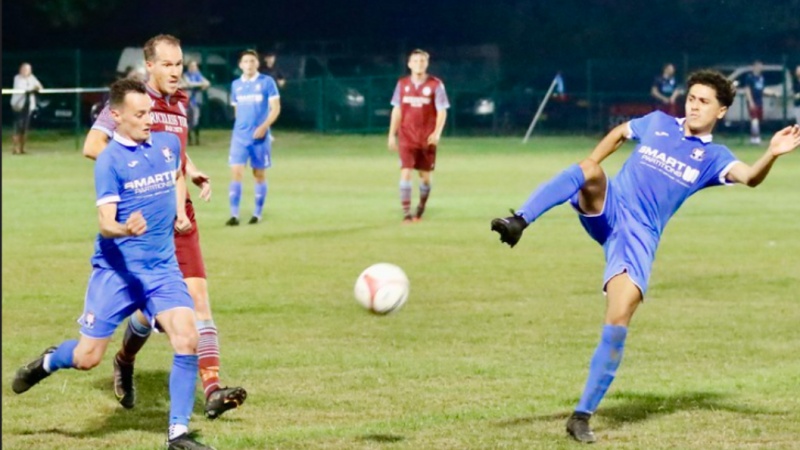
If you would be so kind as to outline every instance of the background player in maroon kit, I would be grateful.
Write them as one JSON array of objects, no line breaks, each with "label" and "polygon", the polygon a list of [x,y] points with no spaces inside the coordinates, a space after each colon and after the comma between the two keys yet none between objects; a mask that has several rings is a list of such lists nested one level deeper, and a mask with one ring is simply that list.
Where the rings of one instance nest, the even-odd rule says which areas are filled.
[{"label": "background player in maroon kit", "polygon": [[[224,388],[219,385],[219,346],[217,332],[211,313],[205,269],[199,244],[199,236],[192,203],[187,194],[186,213],[192,223],[191,232],[175,235],[176,253],[180,268],[195,304],[198,332],[200,337],[198,345],[199,369],[206,399],[205,412],[206,416],[213,419],[228,410],[239,406],[246,398],[246,391],[241,387]],[[144,56],[148,77],[146,87],[153,103],[151,111],[152,131],[167,131],[175,134],[181,139],[181,169],[185,175],[201,188],[200,197],[207,201],[211,198],[211,189],[208,177],[197,169],[186,154],[188,131],[187,111],[188,97],[183,91],[178,89],[183,69],[183,56],[179,39],[169,35],[159,35],[148,40],[144,47]],[[128,323],[122,345],[114,360],[114,376],[115,392],[122,405],[127,408],[133,408],[135,401],[135,392],[133,384],[133,364],[137,353],[149,337],[152,328],[138,311]],[[87,136],[83,151],[86,157],[93,159],[103,150],[112,136],[115,126],[107,106],[101,113]]]},{"label": "background player in maroon kit", "polygon": [[[393,107],[388,138],[388,146],[390,150],[399,151],[401,163],[400,194],[404,217],[404,222],[417,221],[421,219],[431,188],[431,173],[434,169],[437,145],[440,139],[446,120],[449,104],[443,82],[439,79],[428,74],[429,54],[418,48],[410,53],[408,65],[412,75],[400,79],[397,83],[391,103]],[[420,197],[416,213],[413,217],[410,212],[411,184],[411,170],[418,170],[420,179],[419,189]]]}]

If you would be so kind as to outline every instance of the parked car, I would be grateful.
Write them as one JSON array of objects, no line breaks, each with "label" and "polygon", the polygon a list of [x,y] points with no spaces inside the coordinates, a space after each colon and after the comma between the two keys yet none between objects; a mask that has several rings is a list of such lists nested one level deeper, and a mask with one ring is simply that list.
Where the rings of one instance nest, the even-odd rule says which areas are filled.
[{"label": "parked car", "polygon": [[[784,96],[785,89],[791,94],[791,75],[789,70],[781,64],[764,64],[762,72],[765,83],[765,94],[763,100],[763,122],[778,121],[783,121],[792,115],[791,98]],[[744,84],[747,76],[752,73],[752,65],[742,66],[720,66],[716,68],[726,75],[728,79],[733,81],[737,89],[737,94],[725,117],[725,125],[729,126],[741,121],[749,121],[749,117]]]}]

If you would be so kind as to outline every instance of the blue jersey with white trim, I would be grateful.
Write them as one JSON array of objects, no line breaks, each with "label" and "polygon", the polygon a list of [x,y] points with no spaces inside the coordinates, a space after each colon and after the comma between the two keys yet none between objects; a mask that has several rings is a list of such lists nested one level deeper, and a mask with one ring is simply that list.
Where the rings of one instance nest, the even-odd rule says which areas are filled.
[{"label": "blue jersey with white trim", "polygon": [[97,206],[112,203],[117,203],[116,221],[124,224],[132,213],[140,211],[147,223],[147,230],[143,235],[117,238],[106,238],[99,234],[95,242],[95,252],[91,260],[93,266],[125,272],[164,271],[177,269],[173,230],[177,206],[175,182],[180,163],[181,142],[176,135],[166,132],[153,132],[147,142],[139,144],[116,134],[97,159],[94,172]]},{"label": "blue jersey with white trim", "polygon": [[712,143],[710,135],[699,137],[687,137],[684,133],[684,119],[678,119],[658,111],[630,121],[628,139],[636,139],[639,143],[612,182],[627,208],[642,224],[660,236],[666,224],[687,198],[703,188],[727,183],[724,177],[737,160],[727,147]]},{"label": "blue jersey with white trim", "polygon": [[234,140],[249,142],[253,141],[252,135],[256,128],[265,121],[270,111],[269,99],[279,98],[278,88],[273,78],[263,74],[259,74],[248,81],[242,77],[233,81],[231,89],[231,104],[236,106],[236,115],[233,133]]}]

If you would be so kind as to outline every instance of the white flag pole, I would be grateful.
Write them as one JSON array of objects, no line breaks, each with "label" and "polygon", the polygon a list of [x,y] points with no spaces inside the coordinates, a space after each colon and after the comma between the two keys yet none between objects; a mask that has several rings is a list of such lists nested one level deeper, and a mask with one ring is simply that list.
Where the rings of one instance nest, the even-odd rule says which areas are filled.
[{"label": "white flag pole", "polygon": [[523,140],[523,144],[527,143],[532,132],[543,110],[558,82],[560,76],[559,72],[554,78],[544,98],[540,104],[538,109],[534,116],[530,125]]}]

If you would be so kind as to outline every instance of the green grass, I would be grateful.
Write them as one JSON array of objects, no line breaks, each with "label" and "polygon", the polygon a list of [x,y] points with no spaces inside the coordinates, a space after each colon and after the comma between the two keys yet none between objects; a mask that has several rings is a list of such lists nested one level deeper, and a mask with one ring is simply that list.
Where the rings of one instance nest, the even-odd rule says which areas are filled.
[{"label": "green grass", "polygon": [[[569,206],[557,207],[533,226],[512,252],[489,231],[489,220],[520,204],[537,184],[587,154],[597,138],[540,136],[524,147],[514,138],[444,139],[440,150],[434,187],[424,222],[407,226],[400,224],[397,159],[385,149],[384,136],[321,136],[277,131],[265,223],[227,229],[227,132],[208,131],[202,147],[190,148],[194,161],[211,175],[215,189],[212,203],[196,205],[216,322],[221,332],[223,382],[245,386],[251,395],[244,407],[211,423],[203,418],[198,400],[192,424],[217,449],[545,449],[578,447],[565,437],[564,422],[581,392],[603,317],[602,250],[584,233]],[[593,422],[602,448],[657,449],[800,448],[800,315],[797,292],[800,287],[798,178],[800,155],[790,155],[779,161],[766,183],[756,191],[740,187],[711,189],[689,200],[668,226],[654,267],[648,299],[633,321],[622,369]],[[138,404],[134,410],[122,410],[110,391],[111,355],[93,372],[63,371],[20,397],[9,390],[14,371],[47,346],[76,336],[96,227],[91,163],[81,158],[71,137],[51,137],[30,143],[31,156],[12,156],[6,142],[2,164],[3,263],[2,267],[3,449],[161,449],[167,420],[167,377],[172,354],[164,335],[155,336],[137,359]],[[399,264],[411,278],[411,299],[397,315],[374,317],[357,306],[352,291],[356,276],[368,265],[382,260]],[[632,147],[628,144],[608,161],[608,171],[616,172]],[[252,180],[246,180],[242,213],[247,218],[252,206]],[[731,144],[744,161],[754,161],[761,151]],[[119,332],[110,348],[119,346]]]}]

